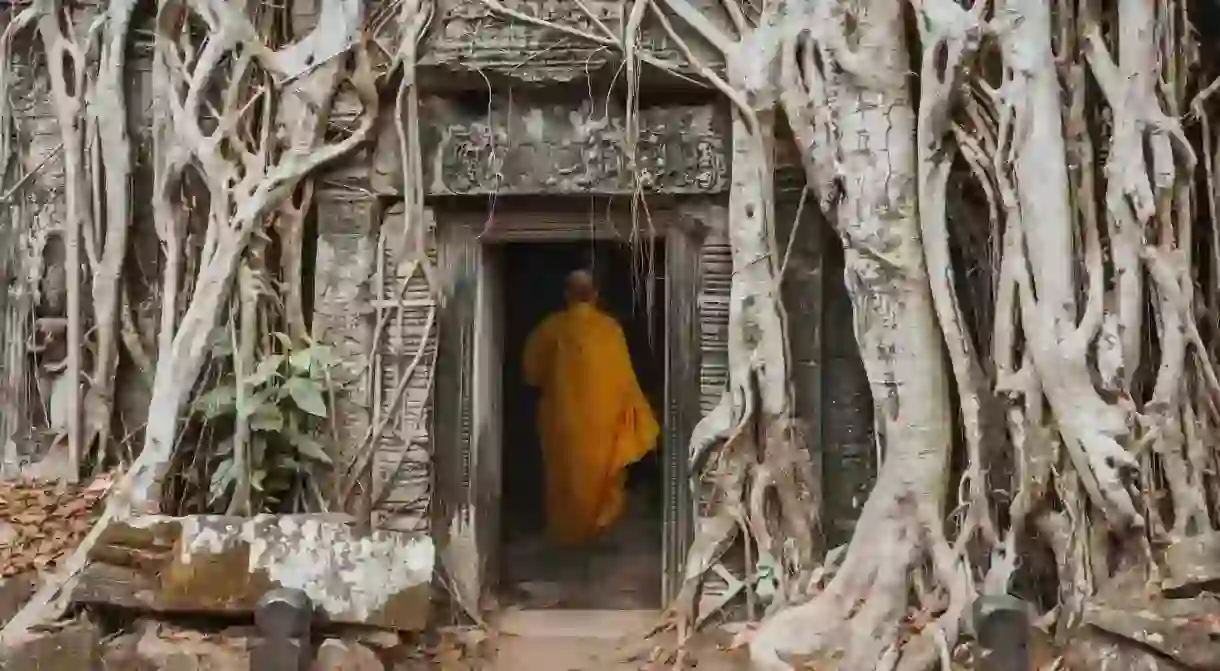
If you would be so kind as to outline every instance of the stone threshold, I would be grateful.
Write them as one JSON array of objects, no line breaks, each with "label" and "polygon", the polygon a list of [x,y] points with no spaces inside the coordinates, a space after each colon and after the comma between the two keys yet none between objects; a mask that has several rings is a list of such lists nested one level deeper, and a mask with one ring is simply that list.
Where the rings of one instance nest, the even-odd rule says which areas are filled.
[{"label": "stone threshold", "polygon": [[585,610],[563,609],[535,609],[531,610],[509,610],[494,618],[493,625],[499,634],[524,638],[571,638],[609,640],[619,640],[627,637],[647,634],[658,622],[663,612],[651,610]]}]

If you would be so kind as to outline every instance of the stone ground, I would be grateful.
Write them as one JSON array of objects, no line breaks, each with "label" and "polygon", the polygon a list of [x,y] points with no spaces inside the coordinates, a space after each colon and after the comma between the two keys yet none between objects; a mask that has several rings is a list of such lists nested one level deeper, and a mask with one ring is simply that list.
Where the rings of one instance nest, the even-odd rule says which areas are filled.
[{"label": "stone ground", "polygon": [[[672,669],[672,655],[676,641],[672,631],[644,640],[657,621],[658,613],[654,611],[602,611],[550,609],[506,613],[496,624],[499,633],[492,645],[495,653],[484,668],[496,671],[626,671]],[[689,668],[697,668],[701,671],[746,671],[749,667],[744,650],[725,651],[730,637],[722,632],[705,633],[691,648]]]},{"label": "stone ground", "polygon": [[563,552],[550,548],[541,536],[517,539],[505,544],[500,581],[502,606],[533,609],[544,608],[625,610],[656,610],[660,608],[662,561],[661,552],[660,521],[644,512],[645,508],[638,498],[631,498],[621,520],[599,541],[587,548]]},{"label": "stone ground", "polygon": [[[660,522],[645,501],[643,491],[632,490],[621,520],[598,542],[583,550],[560,552],[548,546],[541,536],[513,539],[505,545],[500,579],[502,612],[490,623],[495,634],[484,646],[487,657],[478,668],[500,671],[635,671],[641,669],[671,669],[676,638],[672,631],[644,640],[661,618],[661,555]],[[719,652],[714,636],[707,636],[696,647],[699,670],[724,671],[749,668],[740,658],[744,653]]]},{"label": "stone ground", "polygon": [[[371,630],[319,633],[314,642],[312,671],[646,671],[674,669],[675,636],[670,632],[644,639],[656,622],[656,611],[596,611],[551,609],[528,611],[509,611],[493,621],[492,634],[472,629],[442,631],[440,639],[413,643],[388,632]],[[248,625],[205,631],[187,625],[145,620],[137,622],[120,635],[106,635],[92,619],[70,621],[36,634],[33,639],[0,655],[0,668],[4,671],[249,671],[258,634]],[[723,651],[729,637],[721,632],[706,632],[692,645],[685,668],[697,668],[701,671],[747,671],[744,650]]]}]

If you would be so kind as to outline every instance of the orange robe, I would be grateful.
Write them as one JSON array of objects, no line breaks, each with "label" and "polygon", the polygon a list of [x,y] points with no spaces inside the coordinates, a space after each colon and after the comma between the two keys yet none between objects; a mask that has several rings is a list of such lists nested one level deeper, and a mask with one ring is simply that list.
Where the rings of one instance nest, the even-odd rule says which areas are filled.
[{"label": "orange robe", "polygon": [[548,532],[557,543],[574,546],[596,536],[616,520],[623,508],[626,468],[656,447],[659,425],[641,389],[632,366],[624,334],[617,321],[590,304],[578,303],[546,318],[527,339],[524,355],[525,382],[542,390],[537,419],[545,466]]}]

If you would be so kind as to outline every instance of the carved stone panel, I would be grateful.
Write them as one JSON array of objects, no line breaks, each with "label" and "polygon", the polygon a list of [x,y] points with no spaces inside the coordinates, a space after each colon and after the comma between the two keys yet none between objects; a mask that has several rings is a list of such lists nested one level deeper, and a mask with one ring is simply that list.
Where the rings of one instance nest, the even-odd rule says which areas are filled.
[{"label": "carved stone panel", "polygon": [[[375,345],[374,383],[380,403],[374,417],[379,421],[388,416],[390,420],[378,444],[373,464],[372,492],[377,499],[373,501],[372,522],[378,528],[417,532],[429,529],[428,509],[432,490],[432,440],[430,428],[430,405],[438,333],[435,302],[422,270],[417,269],[408,276],[408,265],[398,263],[389,242],[379,251],[382,279],[373,278],[374,310],[380,310],[382,335]],[[395,204],[385,212],[381,227],[388,241],[390,232],[402,230],[404,213],[401,204]],[[430,256],[435,264],[435,250],[429,233],[427,243]],[[401,389],[401,402],[396,408],[392,404]],[[424,216],[431,222],[430,210]]]},{"label": "carved stone panel", "polygon": [[[425,50],[420,64],[506,75],[524,81],[555,82],[569,81],[602,68],[618,57],[614,51],[592,41],[574,36],[562,36],[541,26],[507,20],[491,11],[481,0],[440,0],[437,13],[440,26]],[[505,7],[544,21],[553,22],[587,34],[604,35],[597,22],[614,31],[620,31],[621,3],[617,0],[584,0],[585,12],[579,3],[568,0],[501,0]]]},{"label": "carved stone panel", "polygon": [[[430,493],[431,467],[428,409],[435,331],[429,316],[433,305],[424,276],[417,271],[408,282],[380,234],[402,228],[402,211],[400,203],[385,210],[376,199],[343,191],[323,191],[318,200],[318,224],[313,331],[318,340],[334,348],[344,385],[337,397],[340,441],[350,459],[360,449],[369,431],[390,415],[373,454],[367,505],[374,527],[402,531],[425,531],[428,527],[427,510]],[[403,373],[411,373],[397,407],[392,407]]]},{"label": "carved stone panel", "polygon": [[[626,117],[621,108],[612,104],[608,114],[603,106],[587,99],[574,107],[570,101],[542,102],[493,97],[489,106],[463,104],[454,99],[437,96],[424,100],[424,174],[429,195],[547,194],[628,194],[637,187],[624,144]],[[643,108],[639,114],[638,173],[642,190],[672,194],[711,194],[728,189],[728,162],[723,134],[719,130],[717,105],[707,104]]]}]

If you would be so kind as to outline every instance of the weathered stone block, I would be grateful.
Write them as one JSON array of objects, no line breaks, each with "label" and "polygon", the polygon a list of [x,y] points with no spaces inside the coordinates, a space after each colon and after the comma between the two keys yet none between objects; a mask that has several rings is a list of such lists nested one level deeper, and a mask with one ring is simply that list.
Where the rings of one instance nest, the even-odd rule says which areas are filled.
[{"label": "weathered stone block", "polygon": [[384,671],[384,666],[376,654],[371,650],[361,644],[337,639],[329,639],[320,646],[314,663],[312,667],[313,671]]},{"label": "weathered stone block", "polygon": [[100,667],[101,671],[246,671],[252,667],[250,651],[252,640],[249,631],[238,629],[209,633],[181,629],[153,621],[140,621],[135,631],[107,641],[101,652]]},{"label": "weathered stone block", "polygon": [[[115,604],[160,612],[251,613],[265,592],[278,587],[301,589],[316,606],[316,615],[326,621],[371,625],[396,630],[419,630],[427,624],[435,549],[430,538],[380,530],[361,536],[346,517],[323,515],[261,516],[250,519],[210,516],[136,518],[109,531],[91,553],[92,563],[84,572],[72,598],[79,603]],[[168,551],[165,546],[167,535],[176,528],[176,536]]]},{"label": "weathered stone block", "polygon": [[88,620],[77,620],[54,630],[33,632],[30,638],[5,650],[0,650],[0,671],[89,671],[97,667],[99,662],[100,635],[96,626]]},{"label": "weathered stone block", "polygon": [[[570,101],[549,103],[493,97],[489,107],[474,107],[449,98],[430,96],[424,99],[423,171],[429,195],[627,194],[633,192],[637,175],[630,170],[624,144],[626,115],[614,102],[608,111],[586,99],[574,109]],[[670,194],[715,194],[728,189],[728,158],[716,104],[641,108],[636,163],[644,190]],[[400,186],[400,175],[390,180]]]},{"label": "weathered stone block", "polygon": [[35,590],[34,574],[27,573],[0,579],[0,627],[19,611]]},{"label": "weathered stone block", "polygon": [[1162,587],[1169,596],[1192,596],[1206,589],[1214,591],[1220,586],[1220,533],[1214,531],[1185,539],[1166,548],[1163,561],[1166,572]]},{"label": "weathered stone block", "polygon": [[1190,668],[1145,649],[1104,635],[1092,628],[1087,628],[1072,635],[1064,655],[1062,668],[1068,671],[1095,671],[1102,669],[1109,671],[1191,671]]},{"label": "weathered stone block", "polygon": [[1110,635],[1128,640],[1124,648],[1152,650],[1191,669],[1220,669],[1220,646],[1216,642],[1220,637],[1220,603],[1209,596],[1200,596],[1190,599],[1148,599],[1136,592],[1124,594],[1122,599],[1103,599],[1085,606],[1082,622]]}]

